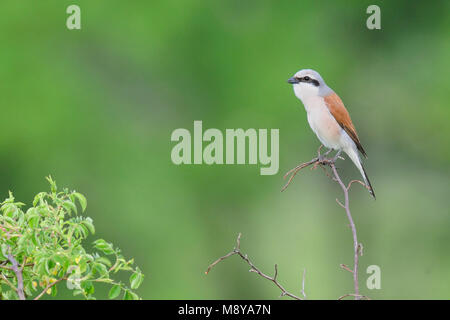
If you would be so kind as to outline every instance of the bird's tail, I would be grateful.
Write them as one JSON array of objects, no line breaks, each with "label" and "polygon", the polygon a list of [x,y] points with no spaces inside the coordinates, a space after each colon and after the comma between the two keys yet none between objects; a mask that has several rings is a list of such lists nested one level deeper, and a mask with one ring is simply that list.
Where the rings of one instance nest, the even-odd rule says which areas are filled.
[{"label": "bird's tail", "polygon": [[350,149],[348,150],[344,150],[353,162],[360,172],[364,180],[364,181],[367,186],[369,190],[369,192],[374,199],[376,199],[374,191],[369,179],[363,166],[360,158],[356,150],[357,149]]}]

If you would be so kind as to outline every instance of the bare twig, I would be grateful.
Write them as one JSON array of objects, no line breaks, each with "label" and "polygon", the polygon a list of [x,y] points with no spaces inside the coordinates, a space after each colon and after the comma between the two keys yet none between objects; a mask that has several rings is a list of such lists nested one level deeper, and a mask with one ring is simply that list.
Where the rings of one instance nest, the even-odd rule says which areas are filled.
[{"label": "bare twig", "polygon": [[351,180],[346,188],[347,188],[348,191],[353,183],[358,183],[360,184],[365,188],[370,191],[370,189],[365,183],[360,180]]},{"label": "bare twig", "polygon": [[350,294],[346,294],[338,298],[338,300],[342,300],[347,297],[355,297],[355,299],[359,299],[358,300],[362,298],[368,300],[372,300],[368,297],[363,295]]},{"label": "bare twig", "polygon": [[355,299],[359,300],[360,296],[359,292],[358,275],[359,251],[359,244],[357,238],[357,233],[356,229],[351,213],[349,206],[349,199],[348,190],[342,181],[336,170],[334,163],[329,164],[339,184],[344,192],[344,208],[346,212],[350,225],[352,231],[354,246],[354,257],[353,276],[355,295]]},{"label": "bare twig", "polygon": [[305,287],[305,281],[306,271],[306,267],[303,272],[302,281],[302,288],[301,292],[305,300],[307,297],[306,298]]},{"label": "bare twig", "polygon": [[0,264],[0,267],[1,269],[12,270],[12,268],[4,264]]},{"label": "bare twig", "polygon": [[[298,172],[303,169],[312,165],[312,170],[320,167],[330,179],[337,182],[343,191],[344,195],[344,203],[336,199],[336,201],[346,212],[352,232],[354,247],[354,262],[353,269],[344,264],[340,264],[341,268],[349,272],[353,275],[354,293],[350,293],[339,297],[339,300],[349,297],[353,297],[357,300],[364,299],[371,300],[366,296],[360,295],[359,291],[358,276],[358,272],[359,256],[362,256],[362,252],[363,248],[361,243],[358,244],[356,228],[351,213],[349,205],[349,190],[353,183],[358,183],[368,188],[361,180],[353,180],[349,182],[348,186],[345,186],[337,171],[335,164],[335,159],[344,159],[340,156],[331,159],[327,158],[320,154],[321,145],[318,150],[318,156],[309,161],[301,164],[292,169],[285,174],[284,179],[289,177],[288,181],[284,186],[281,191],[286,190]],[[271,277],[263,273],[249,260],[248,256],[243,254],[240,249],[240,242],[241,234],[239,234],[236,242],[236,246],[232,251],[213,262],[208,268],[204,274],[208,274],[213,267],[219,263],[233,255],[238,255],[251,267],[249,271],[254,272],[266,279],[274,283],[281,291],[281,296],[288,296],[297,300],[302,300],[306,299],[305,288],[305,283],[306,269],[304,270],[302,280],[302,287],[301,291],[303,299],[286,291],[284,287],[277,281],[278,273],[278,267],[275,263],[275,269],[274,276]],[[332,176],[327,170],[326,167],[331,167]],[[328,151],[325,155],[329,153]]]},{"label": "bare twig", "polygon": [[344,264],[340,264],[340,267],[345,270],[351,272],[349,273],[353,273],[353,269],[352,271],[348,266]]},{"label": "bare twig", "polygon": [[[346,270],[351,272],[353,276],[354,288],[354,293],[345,296],[354,296],[357,301],[362,297],[359,292],[358,275],[359,256],[362,255],[362,245],[358,241],[356,228],[351,213],[349,205],[349,190],[353,183],[358,183],[367,188],[369,187],[359,180],[351,180],[347,186],[345,186],[337,171],[335,164],[335,159],[328,159],[320,155],[321,146],[318,150],[318,156],[309,161],[299,165],[284,175],[285,180],[290,175],[289,179],[281,191],[284,191],[290,184],[297,173],[302,169],[311,165],[313,165],[312,169],[315,169],[319,166],[325,171],[326,175],[339,184],[344,194],[344,204],[336,198],[336,202],[345,210],[352,231],[354,252],[354,262],[353,269],[341,264],[341,267]],[[334,176],[330,176],[325,168],[326,166],[330,167]]]},{"label": "bare twig", "polygon": [[50,289],[58,283],[64,280],[67,280],[67,277],[63,277],[53,282],[48,284],[39,295],[34,298],[33,300],[38,300]]},{"label": "bare twig", "polygon": [[343,208],[345,209],[345,206],[339,201],[340,200],[336,198],[336,202]]},{"label": "bare twig", "polygon": [[[278,267],[275,263],[275,271],[273,277],[267,275],[260,271],[249,259],[247,255],[242,253],[240,249],[240,243],[241,233],[239,233],[236,243],[236,247],[232,251],[216,260],[212,264],[211,263],[204,274],[208,274],[213,267],[222,261],[233,255],[239,255],[250,267],[250,272],[255,272],[260,276],[274,283],[281,291],[281,296],[288,296],[296,300],[303,300],[303,299],[293,294],[288,292],[277,280],[278,274]],[[305,299],[306,297],[304,292],[304,288],[305,276],[306,271],[304,271],[302,285],[302,293]]]},{"label": "bare twig", "polygon": [[[4,264],[0,264],[0,269],[4,269],[12,271],[13,269],[13,268],[8,266]],[[20,268],[23,272],[24,267],[33,266],[34,266],[34,263],[26,263],[21,265],[23,266]]]},{"label": "bare twig", "polygon": [[10,282],[4,274],[0,273],[0,276],[3,280],[12,290],[16,291],[16,287]]},{"label": "bare twig", "polygon": [[289,186],[291,182],[299,171],[302,169],[311,165],[319,162],[319,158],[315,158],[310,161],[302,164],[292,169],[288,172],[285,174],[284,179],[288,178],[286,177],[290,175],[291,175],[288,181],[282,189],[281,191],[283,191]]}]

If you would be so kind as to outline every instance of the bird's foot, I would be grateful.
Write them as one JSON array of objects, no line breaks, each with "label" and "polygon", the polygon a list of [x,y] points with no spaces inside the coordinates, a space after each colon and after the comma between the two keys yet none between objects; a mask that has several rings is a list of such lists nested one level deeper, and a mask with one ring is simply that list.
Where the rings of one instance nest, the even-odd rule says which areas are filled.
[{"label": "bird's foot", "polygon": [[333,164],[334,163],[339,159],[343,159],[344,158],[340,157],[340,155],[342,151],[343,150],[339,150],[336,154],[332,159]]},{"label": "bird's foot", "polygon": [[321,145],[318,151],[318,156],[317,158],[318,162],[322,163],[323,162],[326,160],[326,156],[334,149],[331,148],[323,154],[320,154],[320,151],[323,145]]}]

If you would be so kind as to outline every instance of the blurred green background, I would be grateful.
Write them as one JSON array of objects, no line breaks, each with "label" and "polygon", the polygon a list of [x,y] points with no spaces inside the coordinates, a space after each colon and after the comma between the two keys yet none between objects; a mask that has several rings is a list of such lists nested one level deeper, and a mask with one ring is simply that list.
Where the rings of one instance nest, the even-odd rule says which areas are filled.
[{"label": "blurred green background", "polygon": [[[377,195],[375,202],[361,186],[351,190],[351,208],[364,249],[360,274],[361,292],[375,299],[450,299],[449,120],[450,2],[370,1],[271,1],[267,0],[103,1],[27,0],[2,2],[0,69],[1,116],[0,153],[2,200],[11,189],[18,200],[29,204],[36,193],[49,188],[44,177],[50,173],[59,184],[84,193],[88,199],[88,215],[94,219],[98,236],[118,244],[127,257],[133,257],[147,277],[138,293],[146,299],[277,299],[280,291],[272,284],[248,272],[248,266],[234,256],[205,276],[204,271],[212,261],[233,249],[238,232],[243,232],[241,247],[264,272],[272,273],[275,262],[279,267],[279,279],[289,291],[300,294],[302,270],[306,268],[306,292],[309,299],[334,299],[353,290],[351,275],[339,268],[339,263],[352,264],[352,239],[345,213],[334,201],[342,191],[320,171],[303,171],[285,193],[280,193],[285,172],[299,163],[311,159],[320,144],[308,126],[304,109],[285,80],[302,67],[319,70],[329,86],[339,94],[349,110],[369,157],[364,163]],[[257,165],[174,165],[169,157],[174,144],[169,137],[175,128],[193,129],[193,120],[203,120],[203,128],[280,128],[280,172],[274,176],[261,176]],[[66,29],[66,7],[73,3],[81,6],[82,29],[70,31]],[[381,30],[366,29],[367,8],[371,3],[381,6]],[[368,265],[381,266],[381,290],[368,290],[365,285]],[[354,166],[347,161],[340,163],[342,176],[347,180],[360,177]],[[70,298],[68,291],[59,297]]]}]

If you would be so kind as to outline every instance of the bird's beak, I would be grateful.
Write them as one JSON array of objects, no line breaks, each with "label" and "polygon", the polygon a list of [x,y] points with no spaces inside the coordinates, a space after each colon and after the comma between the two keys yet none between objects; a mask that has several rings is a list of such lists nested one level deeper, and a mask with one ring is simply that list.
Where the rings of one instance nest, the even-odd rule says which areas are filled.
[{"label": "bird's beak", "polygon": [[292,77],[288,79],[287,82],[291,84],[295,84],[299,83],[299,80],[294,77]]}]

